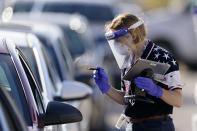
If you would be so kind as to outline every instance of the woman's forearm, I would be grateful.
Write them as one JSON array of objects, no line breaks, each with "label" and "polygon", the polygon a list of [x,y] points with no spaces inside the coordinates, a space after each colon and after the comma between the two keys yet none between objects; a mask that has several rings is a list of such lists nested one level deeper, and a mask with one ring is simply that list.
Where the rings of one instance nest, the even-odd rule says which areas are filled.
[{"label": "woman's forearm", "polygon": [[182,91],[179,89],[174,90],[172,91],[163,89],[163,94],[161,98],[161,99],[170,105],[178,107],[181,107],[182,105],[182,100],[183,102],[182,97]]},{"label": "woman's forearm", "polygon": [[107,93],[105,94],[108,96],[113,100],[119,104],[123,105],[127,104],[125,102],[124,96],[124,92],[116,89],[112,87],[111,87]]}]

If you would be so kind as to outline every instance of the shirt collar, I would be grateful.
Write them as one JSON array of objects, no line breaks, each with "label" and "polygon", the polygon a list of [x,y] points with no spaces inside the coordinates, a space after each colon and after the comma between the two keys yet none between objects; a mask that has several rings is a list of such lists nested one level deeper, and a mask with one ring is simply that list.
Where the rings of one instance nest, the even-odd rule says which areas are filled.
[{"label": "shirt collar", "polygon": [[147,40],[144,47],[144,50],[141,56],[142,59],[146,59],[150,52],[154,44],[154,43],[149,40]]}]

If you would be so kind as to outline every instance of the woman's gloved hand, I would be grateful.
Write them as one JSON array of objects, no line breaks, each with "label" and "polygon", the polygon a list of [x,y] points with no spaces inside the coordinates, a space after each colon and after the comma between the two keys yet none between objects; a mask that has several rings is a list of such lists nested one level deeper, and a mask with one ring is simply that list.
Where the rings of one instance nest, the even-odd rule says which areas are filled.
[{"label": "woman's gloved hand", "polygon": [[154,83],[152,79],[144,77],[137,77],[134,81],[134,82],[137,86],[138,88],[146,90],[148,94],[149,94],[158,98],[161,98],[163,94],[163,92],[162,88]]},{"label": "woman's gloved hand", "polygon": [[104,70],[104,69],[99,66],[97,66],[97,69],[94,73],[94,80],[97,85],[102,93],[103,94],[104,94],[110,89],[110,85],[109,85],[107,76]]}]

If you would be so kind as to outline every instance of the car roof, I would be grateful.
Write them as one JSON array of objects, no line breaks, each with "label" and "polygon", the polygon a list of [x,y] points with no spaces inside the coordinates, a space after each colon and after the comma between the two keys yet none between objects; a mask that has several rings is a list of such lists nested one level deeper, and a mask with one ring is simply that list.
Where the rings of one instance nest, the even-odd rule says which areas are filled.
[{"label": "car roof", "polygon": [[25,23],[23,23],[15,21],[10,21],[12,22],[5,23],[1,23],[0,26],[0,30],[2,31],[6,31],[19,32],[23,32],[28,33],[32,32],[32,30],[31,26]]},{"label": "car roof", "polygon": [[9,30],[0,30],[0,36],[7,37],[5,38],[10,38],[15,41],[15,44],[19,46],[27,46],[25,47],[30,46],[31,46],[29,42],[27,42],[26,36],[27,38],[27,33],[22,32],[18,32]]},{"label": "car roof", "polygon": [[[14,25],[16,25],[17,26],[13,29],[17,29],[15,30],[20,29],[22,32],[24,29],[24,32],[34,32],[32,33],[41,32],[45,32],[46,35],[51,35],[51,33],[56,36],[57,35],[59,35],[60,31],[61,31],[59,27],[56,24],[50,23],[46,21],[36,21],[38,20],[33,21],[29,20],[31,21],[27,20],[13,20],[9,23],[11,24],[14,23],[18,23]],[[27,26],[25,27],[29,27],[27,28],[21,28],[19,27],[18,29],[17,25],[17,24]],[[1,29],[1,24],[0,27]]]},{"label": "car roof", "polygon": [[8,42],[12,42],[11,41],[7,39],[4,37],[3,38],[0,34],[0,53],[9,54],[8,48],[7,45]]},{"label": "car roof", "polygon": [[[43,35],[48,37],[49,38],[54,39],[52,38],[60,36],[61,32],[60,28],[57,25],[49,23],[44,22],[28,21],[18,20],[20,21],[11,21],[10,23],[4,24],[0,24],[0,29],[2,30],[0,36],[9,37],[9,34],[11,37],[12,35],[15,40],[20,38],[20,41],[17,41],[17,45],[24,46],[26,46],[26,43],[29,43],[24,41],[26,41],[25,35],[34,35],[35,37],[34,33],[37,34]],[[8,33],[3,33],[3,31],[5,31]],[[52,34],[55,37],[51,37]],[[16,34],[16,36],[13,35]],[[28,45],[31,46],[33,45]]]},{"label": "car roof", "polygon": [[[58,37],[61,35],[61,31],[59,27],[53,24],[45,23],[47,24],[41,23],[34,23],[33,28],[32,28],[35,33],[40,33],[45,35],[46,36],[51,37],[49,38]],[[54,36],[51,36],[52,35]]]},{"label": "car roof", "polygon": [[19,30],[31,30],[31,27],[30,26],[26,24],[22,24],[15,22],[10,22],[6,23],[1,23],[0,25],[0,29],[4,29],[9,30],[7,29],[13,30],[13,29],[17,30],[21,29]]}]

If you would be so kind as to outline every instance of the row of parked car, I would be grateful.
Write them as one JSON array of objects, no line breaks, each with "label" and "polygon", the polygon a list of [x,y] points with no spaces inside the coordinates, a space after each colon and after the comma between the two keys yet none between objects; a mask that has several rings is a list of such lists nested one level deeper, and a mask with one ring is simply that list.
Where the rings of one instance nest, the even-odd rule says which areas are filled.
[{"label": "row of parked car", "polygon": [[[70,28],[69,23],[64,23],[40,20],[17,20],[13,18],[9,23],[4,23],[0,24],[0,34],[1,40],[0,47],[2,58],[0,61],[1,71],[0,80],[2,89],[8,92],[14,102],[14,109],[18,110],[19,119],[24,122],[18,128],[20,131],[25,130],[42,130],[65,131],[63,130],[71,131],[86,131],[90,130],[91,124],[94,121],[103,121],[103,117],[100,113],[102,110],[101,102],[98,98],[98,90],[91,87],[91,77],[90,72],[84,71],[80,68],[84,65],[80,64],[83,58],[87,62],[86,57],[91,53],[87,51],[89,47],[87,40],[83,39],[85,34],[81,34]],[[6,126],[3,122],[1,125],[2,130],[12,129],[17,130],[15,122],[8,121],[11,117],[2,115],[2,117],[6,117],[7,121],[10,125]],[[64,15],[64,18],[71,19],[70,15]],[[97,108],[93,111],[96,115],[92,114],[93,108]],[[77,62],[72,62],[75,58]],[[76,19],[78,17],[71,16]]]},{"label": "row of parked car", "polygon": [[[46,129],[58,130],[60,128],[64,128],[61,126],[49,126],[47,125],[62,124],[73,122],[77,122],[82,120],[82,115],[80,111],[74,107],[68,104],[55,101],[48,99],[45,87],[39,85],[39,82],[37,82],[37,79],[33,70],[31,67],[32,66],[28,61],[20,47],[30,49],[28,53],[29,56],[32,56],[31,51],[36,50],[35,48],[30,48],[27,43],[22,43],[25,42],[33,43],[31,40],[31,35],[15,32],[7,36],[1,34],[2,37],[0,41],[1,55],[0,57],[2,58],[0,63],[1,69],[1,87],[5,90],[12,96],[13,100],[16,104],[16,105],[26,124],[29,130],[36,130],[41,129],[47,126]],[[83,89],[83,93],[81,96],[77,94],[73,90],[72,92],[75,96],[70,95],[68,98],[78,99],[85,96],[91,92]],[[78,89],[84,88],[80,86],[77,87],[71,83],[67,83],[67,89],[80,88]],[[17,44],[15,40],[9,40],[14,33],[19,43]],[[8,33],[4,31],[4,34],[10,34]],[[88,87],[83,87],[86,89]],[[49,87],[46,88],[49,89]]]},{"label": "row of parked car", "polygon": [[[0,68],[0,84],[8,93],[15,102],[20,113],[26,124],[21,125],[20,129],[27,126],[29,130],[70,130],[74,131],[105,130],[105,106],[103,100],[98,90],[92,82],[92,72],[87,71],[87,67],[92,66],[100,65],[104,67],[109,75],[109,79],[114,87],[120,89],[120,74],[117,65],[106,41],[104,35],[104,26],[106,22],[112,20],[118,13],[127,13],[140,14],[141,12],[137,6],[118,4],[114,7],[115,0],[99,1],[83,0],[85,1],[78,0],[74,1],[70,0],[53,1],[49,0],[41,1],[16,1],[10,4],[13,10],[12,18],[9,22],[0,24],[0,31],[2,56],[2,68]],[[166,13],[160,13],[158,18],[157,15],[148,15],[147,25],[148,29],[148,37],[152,40],[171,51],[180,59],[187,63],[191,67],[196,68],[196,57],[194,57],[196,52],[190,50],[196,50],[195,41],[195,35],[191,30],[193,26],[190,12],[188,8],[182,12],[171,14],[167,11],[167,19],[161,15]],[[71,124],[66,124],[69,122],[78,122]],[[173,31],[170,30],[173,24]],[[184,23],[190,23],[185,25],[183,28]],[[182,22],[176,22],[177,19]],[[83,121],[79,122],[83,117]],[[4,127],[3,123],[0,127]]]},{"label": "row of parked car", "polygon": [[[67,20],[63,20],[64,16],[59,14],[75,13],[82,15],[86,17],[89,22],[87,28],[92,30],[93,33],[88,36],[93,38],[94,40],[93,44],[96,49],[97,55],[90,58],[96,58],[95,61],[90,61],[103,66],[107,71],[110,76],[110,80],[112,84],[115,88],[119,89],[120,85],[120,73],[116,64],[114,61],[114,58],[106,42],[104,35],[104,26],[106,22],[111,20],[117,15],[121,13],[132,13],[144,19],[148,29],[148,38],[157,44],[164,47],[175,55],[176,58],[184,63],[191,69],[197,69],[197,63],[196,52],[197,48],[196,43],[197,42],[194,28],[195,28],[194,12],[192,2],[189,1],[185,3],[181,10],[177,11],[164,8],[148,12],[142,12],[141,8],[132,4],[123,4],[118,1],[114,0],[99,1],[83,0],[84,1],[78,0],[73,1],[71,0],[58,0],[54,1],[48,0],[43,1],[17,1],[12,4],[13,10],[15,14],[15,19],[20,19],[29,18],[35,20],[35,16],[39,19],[44,19],[55,22],[56,21],[60,21],[63,23]],[[59,16],[58,20],[56,19],[50,20],[51,13]],[[119,3],[115,6],[113,6],[113,3]],[[88,56],[92,56],[95,54],[87,55]],[[45,17],[47,13],[49,17]],[[84,64],[83,60],[80,64]]]}]

